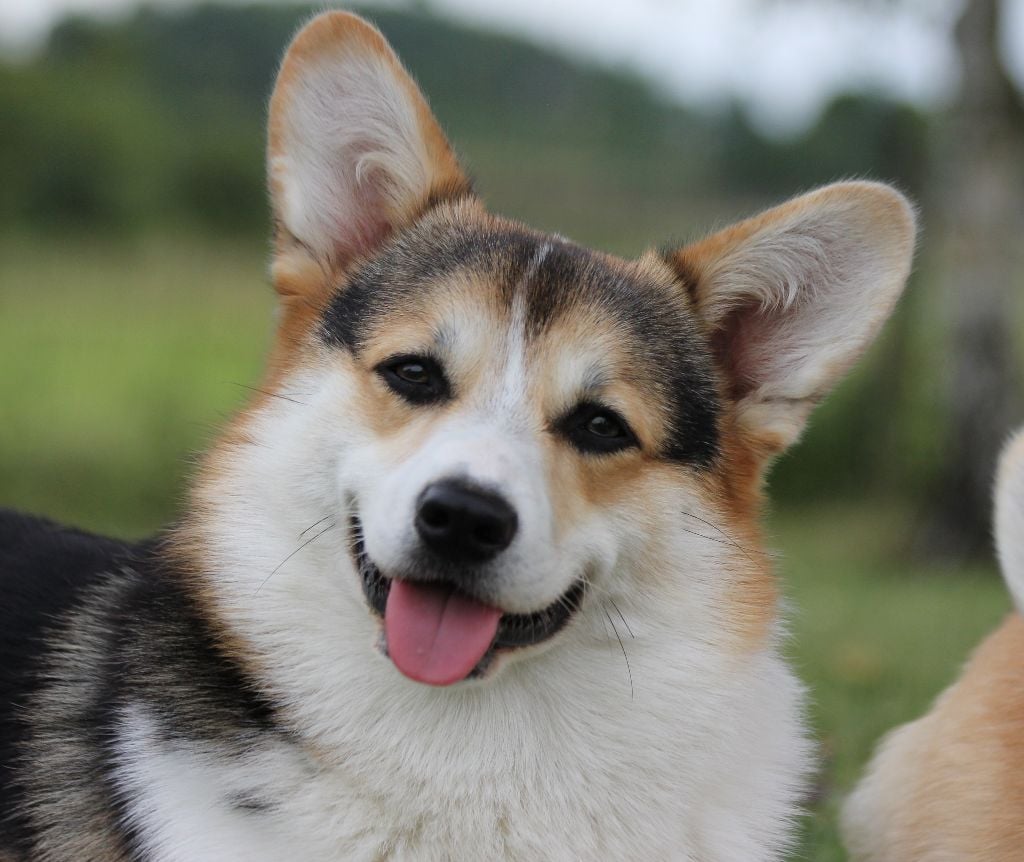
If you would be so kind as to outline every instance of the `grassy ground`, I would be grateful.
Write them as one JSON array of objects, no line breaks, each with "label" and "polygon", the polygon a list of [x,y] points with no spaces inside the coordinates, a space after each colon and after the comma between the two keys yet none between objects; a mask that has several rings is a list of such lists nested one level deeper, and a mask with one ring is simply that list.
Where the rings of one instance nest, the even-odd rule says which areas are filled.
[{"label": "grassy ground", "polygon": [[[202,448],[219,422],[245,399],[244,385],[255,382],[271,325],[272,295],[264,276],[264,248],[258,244],[207,245],[185,240],[120,244],[22,241],[0,242],[0,504],[36,510],[89,527],[131,536],[142,535],[173,516],[189,465],[189,453]],[[792,611],[791,656],[813,695],[811,716],[825,761],[815,805],[797,858],[825,862],[842,859],[834,828],[838,801],[856,777],[880,734],[919,713],[951,678],[969,650],[1009,607],[1003,589],[991,570],[939,573],[900,562],[896,553],[912,512],[839,502],[831,509],[777,512],[770,522]]]}]

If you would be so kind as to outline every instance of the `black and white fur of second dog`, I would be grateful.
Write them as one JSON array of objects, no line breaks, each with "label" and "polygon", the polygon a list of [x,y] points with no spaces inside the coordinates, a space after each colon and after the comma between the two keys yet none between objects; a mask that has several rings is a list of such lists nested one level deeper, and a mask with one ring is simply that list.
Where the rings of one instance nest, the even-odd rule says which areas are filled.
[{"label": "black and white fur of second dog", "polygon": [[314,19],[294,40],[281,69],[270,109],[268,165],[276,232],[272,274],[280,299],[279,325],[262,389],[203,460],[181,521],[153,540],[133,547],[9,512],[0,517],[0,757],[0,858],[43,862],[518,859],[778,860],[788,845],[813,758],[803,725],[801,687],[781,657],[778,592],[758,526],[764,474],[773,458],[797,439],[810,411],[867,345],[893,307],[910,268],[915,220],[904,198],[884,185],[856,182],[821,188],[686,247],[621,260],[489,214],[476,197],[425,101],[380,34],[356,16],[333,12]]}]

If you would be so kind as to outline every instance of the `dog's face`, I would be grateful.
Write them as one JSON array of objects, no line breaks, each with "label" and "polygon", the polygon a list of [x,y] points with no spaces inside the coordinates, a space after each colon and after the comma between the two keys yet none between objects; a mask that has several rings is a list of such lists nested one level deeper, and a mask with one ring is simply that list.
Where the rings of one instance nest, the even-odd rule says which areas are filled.
[{"label": "dog's face", "polygon": [[[357,17],[335,13],[315,19],[297,38],[284,61],[271,107],[269,165],[278,232],[273,278],[282,298],[282,318],[266,387],[272,395],[249,410],[214,459],[200,490],[208,510],[223,498],[245,496],[270,528],[326,523],[344,557],[313,589],[302,567],[288,566],[268,588],[290,597],[317,595],[325,620],[336,594],[381,626],[380,644],[406,677],[435,685],[488,676],[509,657],[527,658],[572,627],[611,634],[624,606],[664,636],[680,625],[696,641],[735,650],[764,642],[771,629],[776,597],[756,537],[762,473],[769,460],[797,437],[809,411],[868,342],[896,300],[909,266],[914,224],[905,200],[886,187],[854,182],[817,191],[683,249],[623,261],[490,215],[474,197],[427,105],[380,35]],[[274,452],[262,462],[236,452],[248,447]],[[245,493],[223,479],[249,473]]]},{"label": "dog's face", "polygon": [[[369,604],[387,620],[389,649],[404,671],[429,681],[455,681],[475,669],[492,642],[498,649],[544,642],[566,623],[581,604],[588,581],[600,589],[616,571],[630,534],[650,531],[651,503],[678,482],[690,485],[718,458],[718,393],[705,336],[666,264],[653,259],[627,264],[486,216],[472,205],[438,206],[362,266],[332,298],[321,320],[319,336],[344,364],[353,385],[352,420],[365,434],[345,447],[339,492],[347,497]],[[433,606],[439,615],[447,600],[448,614],[457,600],[460,617],[423,634],[453,647],[422,666],[402,652],[402,629]],[[405,593],[417,606],[406,612]]]}]

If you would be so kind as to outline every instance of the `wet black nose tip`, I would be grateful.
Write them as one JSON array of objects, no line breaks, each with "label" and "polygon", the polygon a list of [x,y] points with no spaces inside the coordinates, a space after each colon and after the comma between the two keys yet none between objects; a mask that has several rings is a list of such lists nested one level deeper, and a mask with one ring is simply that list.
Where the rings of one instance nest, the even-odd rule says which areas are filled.
[{"label": "wet black nose tip", "polygon": [[484,562],[494,557],[510,545],[517,531],[518,519],[516,512],[507,501],[497,494],[477,488],[459,480],[441,480],[426,487],[419,497],[415,520],[416,529],[423,542],[436,553],[448,560],[462,562]]}]

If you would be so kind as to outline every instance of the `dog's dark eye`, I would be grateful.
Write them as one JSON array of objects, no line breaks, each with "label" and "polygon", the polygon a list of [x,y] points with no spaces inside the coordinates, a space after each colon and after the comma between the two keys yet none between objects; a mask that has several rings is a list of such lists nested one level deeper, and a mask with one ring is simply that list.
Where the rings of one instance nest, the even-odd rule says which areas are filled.
[{"label": "dog's dark eye", "polygon": [[577,406],[556,424],[556,428],[581,452],[589,454],[606,454],[637,447],[639,444],[628,424],[616,411],[601,405],[587,402]]},{"label": "dog's dark eye", "polygon": [[415,404],[425,404],[447,399],[452,393],[446,376],[438,363],[430,357],[409,355],[390,358],[377,366],[376,371],[390,388],[406,400]]},{"label": "dog's dark eye", "polygon": [[404,362],[394,367],[394,373],[403,380],[408,383],[423,385],[428,385],[430,381],[430,374],[427,368],[424,364],[417,362]]},{"label": "dog's dark eye", "polygon": [[599,437],[610,439],[616,438],[624,436],[624,430],[620,421],[613,415],[605,413],[599,413],[591,418],[587,423],[585,427],[588,432]]}]

